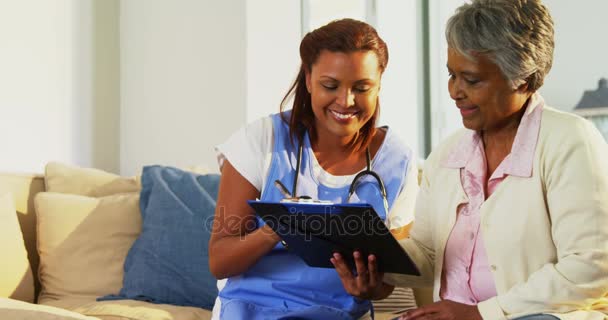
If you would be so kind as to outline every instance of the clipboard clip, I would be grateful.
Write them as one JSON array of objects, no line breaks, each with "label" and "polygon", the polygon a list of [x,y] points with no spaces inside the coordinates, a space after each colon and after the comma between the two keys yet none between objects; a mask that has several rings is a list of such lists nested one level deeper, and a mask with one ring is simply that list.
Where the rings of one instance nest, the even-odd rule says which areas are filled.
[{"label": "clipboard clip", "polygon": [[322,200],[314,200],[309,197],[307,198],[303,198],[306,196],[300,196],[302,197],[294,198],[289,198],[281,199],[280,202],[283,203],[295,203],[310,204],[329,205],[333,205],[334,203],[330,201]]},{"label": "clipboard clip", "polygon": [[275,180],[274,183],[275,187],[282,193],[285,198],[281,199],[280,202],[299,203],[319,204],[330,205],[334,202],[323,200],[314,200],[309,196],[304,195],[296,197],[292,196],[290,193],[280,180]]}]

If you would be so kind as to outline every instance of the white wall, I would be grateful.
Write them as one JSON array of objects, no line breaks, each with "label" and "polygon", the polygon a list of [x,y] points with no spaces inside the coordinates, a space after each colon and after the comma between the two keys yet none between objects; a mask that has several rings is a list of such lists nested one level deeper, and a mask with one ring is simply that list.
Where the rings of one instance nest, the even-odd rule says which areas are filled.
[{"label": "white wall", "polygon": [[121,55],[121,174],[136,174],[143,165],[154,164],[185,166],[196,164],[206,164],[215,169],[216,160],[213,147],[224,140],[234,131],[245,123],[246,114],[246,66],[245,1],[177,0],[132,0],[120,2]]},{"label": "white wall", "polygon": [[429,25],[430,84],[431,130],[431,145],[434,147],[451,133],[462,127],[461,117],[453,101],[449,96],[447,86],[448,75],[446,66],[447,62],[447,46],[444,33],[446,23],[457,7],[465,2],[461,0],[444,0],[442,1],[433,1],[429,2]]},{"label": "white wall", "polygon": [[[87,166],[97,165],[108,170],[116,170],[118,158],[114,151],[117,137],[106,118],[95,118],[97,114],[115,115],[117,108],[116,102],[117,92],[113,86],[116,82],[116,61],[112,54],[112,43],[118,41],[111,28],[101,30],[100,26],[117,16],[117,2],[112,0],[58,0],[54,1],[34,0],[6,1],[0,1],[0,117],[0,171],[42,172],[45,162],[56,160]],[[105,47],[105,52],[96,50]],[[104,99],[99,96],[103,91]]]},{"label": "white wall", "polygon": [[376,6],[377,31],[387,44],[389,51],[389,62],[382,80],[381,97],[381,110],[380,125],[387,125],[398,134],[417,155],[421,155],[420,145],[421,123],[419,117],[419,107],[418,92],[419,78],[417,65],[419,56],[418,43],[419,30],[417,28],[418,21],[416,5],[416,1],[388,0],[378,0]]},{"label": "white wall", "polygon": [[[53,0],[0,0],[0,149],[0,171],[41,172],[46,161],[56,160],[133,175],[145,164],[185,165],[206,164],[215,169],[214,147],[247,122],[277,111],[281,99],[293,80],[299,64],[298,49],[300,38],[301,17],[299,1],[268,0],[257,2],[246,1],[174,0]],[[574,106],[585,90],[595,89],[598,78],[608,76],[608,43],[601,38],[608,30],[608,20],[601,17],[608,11],[608,2],[593,0],[569,1],[545,0],[555,19],[556,35],[555,64],[541,91],[550,104],[567,110]],[[381,123],[390,125],[414,150],[418,150],[421,124],[418,109],[418,33],[414,1],[377,0],[376,23],[381,36],[387,41],[391,55],[388,69],[383,79]],[[445,69],[445,43],[443,33],[445,22],[462,0],[430,1],[431,104],[433,127],[433,145],[461,126],[461,119],[447,92],[447,73]]]},{"label": "white wall", "polygon": [[544,85],[540,90],[548,104],[563,110],[572,110],[580,100],[585,90],[597,90],[599,79],[603,77],[608,78],[608,1],[602,0],[584,0],[574,1],[552,0],[542,0],[549,9],[554,21],[555,35],[555,51],[553,67],[546,79]]},{"label": "white wall", "polygon": [[[91,39],[90,56],[92,68],[90,78],[92,90],[91,95],[92,104],[91,117],[92,127],[88,128],[91,133],[90,141],[91,147],[91,163],[86,165],[116,173],[120,171],[120,140],[121,136],[120,125],[120,49],[119,0],[94,0],[89,9],[92,15],[92,29],[90,35]],[[77,0],[81,5],[87,1]]]},{"label": "white wall", "polygon": [[246,1],[246,32],[247,42],[246,55],[247,59],[246,68],[247,91],[246,106],[246,121],[250,122],[261,117],[278,112],[280,103],[296,76],[300,66],[299,47],[301,36],[301,28],[300,1],[273,0],[263,1]]}]

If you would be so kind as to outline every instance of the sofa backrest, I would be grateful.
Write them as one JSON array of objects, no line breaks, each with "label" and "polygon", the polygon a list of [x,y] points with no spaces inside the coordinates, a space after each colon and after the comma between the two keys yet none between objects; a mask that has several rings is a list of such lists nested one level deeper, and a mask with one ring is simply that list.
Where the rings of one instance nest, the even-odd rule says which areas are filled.
[{"label": "sofa backrest", "polygon": [[[46,190],[43,175],[29,174],[0,173],[0,195],[9,192],[13,195],[19,221],[33,274],[34,278],[35,294],[36,300],[40,291],[40,284],[38,276],[39,256],[37,251],[36,224],[36,216],[34,206],[34,198],[38,192],[42,192]],[[423,305],[432,303],[432,288],[415,288],[414,291],[418,305]]]},{"label": "sofa backrest", "polygon": [[14,198],[14,202],[28,255],[34,277],[35,295],[37,297],[40,290],[40,285],[37,273],[39,262],[39,258],[36,247],[36,216],[34,206],[34,198],[37,193],[45,190],[44,177],[40,175],[16,174],[0,173],[0,195],[10,191]]}]

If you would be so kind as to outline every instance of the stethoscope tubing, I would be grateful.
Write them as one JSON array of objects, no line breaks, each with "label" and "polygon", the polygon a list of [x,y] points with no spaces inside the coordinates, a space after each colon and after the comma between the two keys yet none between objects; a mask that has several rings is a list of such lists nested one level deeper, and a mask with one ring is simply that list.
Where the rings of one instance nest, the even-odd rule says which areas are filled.
[{"label": "stethoscope tubing", "polygon": [[[379,190],[383,199],[383,204],[385,212],[385,217],[388,218],[388,205],[387,194],[385,186],[381,178],[375,171],[371,170],[371,157],[370,153],[369,148],[366,148],[366,169],[358,173],[350,184],[348,196],[346,202],[349,202],[351,197],[355,192],[357,182],[364,177],[368,175],[373,177],[377,182]],[[301,165],[301,161],[303,149],[303,144],[300,140],[297,155],[295,173],[291,195],[293,199],[297,198],[297,186],[300,169]],[[278,183],[282,186],[281,182],[277,180]],[[306,196],[302,197],[311,198]]]}]

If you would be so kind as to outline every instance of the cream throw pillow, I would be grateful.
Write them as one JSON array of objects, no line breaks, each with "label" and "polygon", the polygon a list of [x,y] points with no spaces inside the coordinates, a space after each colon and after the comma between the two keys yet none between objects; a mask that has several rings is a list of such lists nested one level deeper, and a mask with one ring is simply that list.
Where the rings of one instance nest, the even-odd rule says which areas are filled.
[{"label": "cream throw pillow", "polygon": [[21,320],[95,320],[99,318],[85,316],[74,312],[52,307],[28,303],[16,300],[0,298],[0,319]]},{"label": "cream throw pillow", "polygon": [[29,302],[34,302],[34,278],[30,266],[22,234],[13,200],[12,194],[8,193],[0,196],[0,297],[16,299]]},{"label": "cream throw pillow", "polygon": [[36,195],[35,202],[37,216],[38,250],[40,257],[39,276],[42,288],[39,298],[39,304],[46,301],[77,297],[96,297],[118,293],[122,285],[123,275],[123,265],[127,254],[133,243],[141,232],[141,218],[138,193],[126,193],[97,198],[66,194],[43,192]]},{"label": "cream throw pillow", "polygon": [[139,192],[141,189],[140,181],[134,177],[124,177],[101,170],[90,168],[82,168],[56,162],[51,162],[46,165],[45,172],[45,183],[47,192],[54,192],[99,197],[118,193],[131,192]]},{"label": "cream throw pillow", "polygon": [[65,299],[54,303],[53,301],[52,306],[73,311],[82,314],[99,318],[105,320],[113,320],[117,319],[124,320],[211,320],[211,311],[195,307],[170,305],[166,304],[156,304],[143,301],[131,300],[95,301],[87,301],[79,299]]}]

